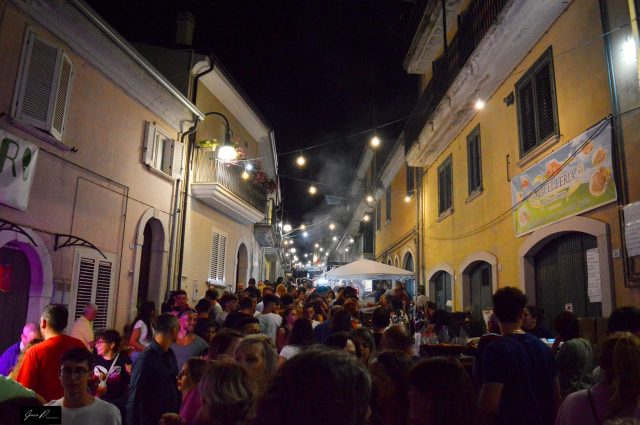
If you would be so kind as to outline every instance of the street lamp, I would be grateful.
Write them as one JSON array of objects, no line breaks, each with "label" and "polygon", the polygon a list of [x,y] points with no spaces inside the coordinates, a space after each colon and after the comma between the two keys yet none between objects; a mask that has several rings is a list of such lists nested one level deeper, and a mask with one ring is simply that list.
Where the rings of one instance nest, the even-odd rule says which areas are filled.
[{"label": "street lamp", "polygon": [[220,117],[223,119],[225,126],[225,133],[224,138],[223,145],[218,148],[217,157],[220,161],[226,162],[235,160],[237,157],[237,152],[235,148],[231,142],[230,125],[228,120],[225,115],[218,112],[209,112],[204,115],[206,116],[215,115]]}]

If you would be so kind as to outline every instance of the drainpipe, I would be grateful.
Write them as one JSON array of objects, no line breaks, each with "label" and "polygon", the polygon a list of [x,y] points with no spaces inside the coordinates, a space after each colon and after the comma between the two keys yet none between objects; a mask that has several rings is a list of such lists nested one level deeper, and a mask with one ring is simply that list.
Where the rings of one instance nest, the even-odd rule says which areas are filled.
[{"label": "drainpipe", "polygon": [[[611,26],[609,22],[609,14],[607,0],[599,0],[601,22],[604,35],[604,44],[607,67],[609,88],[611,100],[612,115],[612,143],[614,166],[614,178],[618,189],[618,199],[619,237],[622,242],[621,247],[625,287],[629,287],[629,281],[638,279],[633,272],[627,253],[625,245],[624,222],[624,215],[623,208],[628,202],[628,181],[626,172],[623,133],[621,122],[619,99],[615,73],[615,66],[613,60],[613,56],[611,36]],[[612,310],[615,307],[615,294],[611,301]],[[613,276],[611,276],[611,282],[613,282]]]},{"label": "drainpipe", "polygon": [[[181,282],[184,258],[184,247],[186,224],[186,217],[188,202],[188,198],[190,175],[190,171],[192,167],[192,158],[195,141],[195,133],[198,123],[197,117],[193,126],[181,136],[181,142],[184,143],[187,136],[190,136],[186,146],[187,152],[187,167],[185,171],[184,189],[182,196],[182,208],[180,212],[182,215],[179,254],[177,282],[177,287],[181,289]],[[215,58],[212,54],[209,58],[210,66],[203,71],[195,75],[192,86],[192,103],[196,105],[199,78],[213,71],[215,64]]]}]

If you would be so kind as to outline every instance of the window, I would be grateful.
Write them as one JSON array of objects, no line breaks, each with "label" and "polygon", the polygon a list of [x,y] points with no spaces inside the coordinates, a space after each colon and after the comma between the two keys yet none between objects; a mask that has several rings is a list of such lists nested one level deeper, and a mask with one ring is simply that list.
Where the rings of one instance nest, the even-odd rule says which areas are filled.
[{"label": "window", "polygon": [[415,168],[407,165],[406,168],[406,184],[407,194],[408,196],[412,196],[415,189]]},{"label": "window", "polygon": [[151,168],[175,179],[180,178],[182,174],[183,152],[183,144],[174,140],[162,132],[157,126],[152,123],[146,122],[146,135],[144,143],[143,156],[143,162],[151,167]]},{"label": "window", "polygon": [[385,209],[386,222],[390,222],[391,220],[391,207],[392,195],[391,188],[388,188],[385,195],[385,203],[386,211]]},{"label": "window", "polygon": [[376,231],[379,231],[381,227],[381,202],[379,199],[376,203],[376,220],[375,218],[376,224]]},{"label": "window", "polygon": [[66,119],[73,69],[73,64],[70,59],[61,48],[51,44],[36,36],[34,32],[29,30],[26,34],[12,108],[12,115],[16,120],[32,126],[49,134],[57,140],[62,141]]},{"label": "window", "polygon": [[225,268],[226,244],[227,236],[215,229],[212,229],[212,237],[211,250],[209,274],[208,279],[208,283],[224,284],[225,278]]},{"label": "window", "polygon": [[469,195],[482,191],[482,181],[481,158],[480,127],[478,125],[467,137],[467,152],[468,174],[468,191]]},{"label": "window", "polygon": [[518,111],[520,150],[521,157],[543,143],[551,137],[558,134],[557,110],[552,55],[552,51],[550,47],[516,84],[516,100]]},{"label": "window", "polygon": [[104,329],[111,326],[111,305],[113,282],[115,260],[111,254],[107,254],[107,260],[94,249],[78,248],[75,261],[72,292],[76,294],[73,311],[73,316],[74,320],[78,318],[82,315],[84,307],[89,303],[93,303],[99,307],[98,314],[93,323],[94,329]]},{"label": "window", "polygon": [[451,211],[452,209],[452,158],[450,155],[438,168],[438,212],[440,216]]}]

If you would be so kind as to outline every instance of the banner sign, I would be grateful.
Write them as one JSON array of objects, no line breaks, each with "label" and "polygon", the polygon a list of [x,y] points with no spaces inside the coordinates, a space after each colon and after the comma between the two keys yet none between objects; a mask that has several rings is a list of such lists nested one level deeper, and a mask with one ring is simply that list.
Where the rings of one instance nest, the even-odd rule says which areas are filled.
[{"label": "banner sign", "polygon": [[23,211],[27,210],[39,148],[36,146],[0,129],[0,203]]},{"label": "banner sign", "polygon": [[561,147],[527,170],[512,179],[512,203],[516,237],[520,237],[537,229],[575,215],[588,211],[616,200],[617,194],[613,176],[611,137],[611,123],[605,120],[592,127]]}]

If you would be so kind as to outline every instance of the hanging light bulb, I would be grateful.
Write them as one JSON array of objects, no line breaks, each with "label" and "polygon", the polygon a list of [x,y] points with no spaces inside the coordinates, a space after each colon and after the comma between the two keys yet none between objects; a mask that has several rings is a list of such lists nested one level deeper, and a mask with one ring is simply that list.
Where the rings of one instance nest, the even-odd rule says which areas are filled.
[{"label": "hanging light bulb", "polygon": [[479,99],[477,99],[474,105],[475,109],[477,110],[481,110],[485,107],[485,103],[483,100]]},{"label": "hanging light bulb", "polygon": [[349,248],[347,248],[349,247],[345,248],[345,252],[349,252]]},{"label": "hanging light bulb", "polygon": [[308,232],[304,231],[302,234],[302,235],[304,238],[308,237]]},{"label": "hanging light bulb", "polygon": [[317,248],[319,248],[319,244],[317,243],[315,243],[314,247]]},{"label": "hanging light bulb", "polygon": [[323,247],[320,247],[319,250],[321,252],[323,252],[324,248],[323,250]]},{"label": "hanging light bulb", "polygon": [[330,223],[329,228],[331,230],[335,230],[335,225],[334,223]]},{"label": "hanging light bulb", "polygon": [[292,230],[292,226],[289,224],[285,224],[283,227],[283,231],[286,232],[290,232]]},{"label": "hanging light bulb", "polygon": [[248,172],[253,170],[253,165],[249,162],[245,164],[245,170]]},{"label": "hanging light bulb", "polygon": [[375,200],[374,199],[372,195],[367,195],[366,197],[366,201],[367,203],[371,203]]},{"label": "hanging light bulb", "polygon": [[242,172],[241,177],[244,180],[248,180],[250,176],[250,175],[246,170]]},{"label": "hanging light bulb", "polygon": [[370,216],[367,214],[365,214],[363,218],[365,222],[369,222],[370,220]]},{"label": "hanging light bulb", "polygon": [[299,155],[296,160],[297,165],[301,167],[305,165],[306,164],[306,160],[303,155]]},{"label": "hanging light bulb", "polygon": [[404,199],[405,203],[409,203],[411,199],[412,198],[408,195],[406,195]]},{"label": "hanging light bulb", "polygon": [[353,238],[349,238],[351,239],[349,240],[352,245],[354,243],[354,239]]},{"label": "hanging light bulb", "polygon": [[309,192],[311,195],[315,195],[317,192],[317,190],[315,186],[311,185],[309,188]]},{"label": "hanging light bulb", "polygon": [[381,142],[380,138],[376,135],[371,139],[370,144],[373,148],[374,146],[374,148],[379,146]]},{"label": "hanging light bulb", "polygon": [[303,224],[301,224],[300,227],[301,230],[305,230],[306,228],[307,227]]},{"label": "hanging light bulb", "polygon": [[335,236],[333,236],[332,239],[334,242],[337,241],[337,237]]}]

